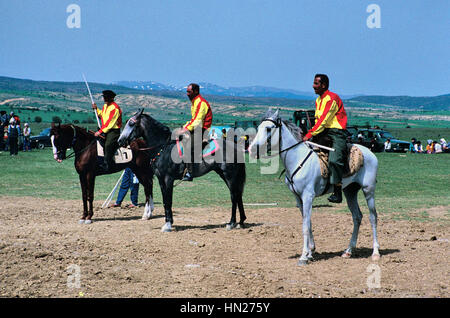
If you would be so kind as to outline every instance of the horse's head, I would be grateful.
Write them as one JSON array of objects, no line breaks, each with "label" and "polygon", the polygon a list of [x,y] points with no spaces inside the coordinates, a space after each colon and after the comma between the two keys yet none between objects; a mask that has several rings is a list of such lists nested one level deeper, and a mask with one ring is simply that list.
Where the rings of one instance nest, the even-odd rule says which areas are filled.
[{"label": "horse's head", "polygon": [[71,147],[72,141],[75,133],[70,133],[72,130],[65,129],[59,124],[52,123],[50,134],[51,144],[52,142],[53,153],[54,159],[59,162],[62,162],[62,160],[66,159],[66,153],[67,149]]},{"label": "horse's head", "polygon": [[123,147],[128,145],[134,140],[142,136],[144,132],[141,124],[141,120],[144,109],[142,109],[129,119],[126,124],[118,140],[118,144]]},{"label": "horse's head", "polygon": [[124,146],[128,145],[134,140],[141,137],[145,140],[148,147],[153,147],[161,145],[167,142],[171,136],[171,132],[169,128],[153,118],[147,114],[143,114],[143,109],[142,109],[129,119],[118,140],[119,145]]},{"label": "horse's head", "polygon": [[277,147],[279,147],[280,133],[282,122],[281,118],[279,115],[279,110],[273,113],[271,109],[269,109],[258,127],[257,132],[252,142],[249,147],[249,153],[251,157],[257,158],[261,155],[267,154],[268,149],[268,145],[270,145],[270,149],[273,150]]}]

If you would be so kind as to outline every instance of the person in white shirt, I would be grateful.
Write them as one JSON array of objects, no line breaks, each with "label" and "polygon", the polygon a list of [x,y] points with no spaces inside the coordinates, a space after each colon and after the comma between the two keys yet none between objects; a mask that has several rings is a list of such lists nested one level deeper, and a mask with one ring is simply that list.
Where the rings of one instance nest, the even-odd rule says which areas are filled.
[{"label": "person in white shirt", "polygon": [[390,152],[393,150],[391,149],[392,147],[389,137],[386,142],[384,144],[384,151],[386,152]]},{"label": "person in white shirt", "polygon": [[30,140],[31,130],[28,123],[25,123],[23,131],[23,151],[31,151],[31,147]]}]

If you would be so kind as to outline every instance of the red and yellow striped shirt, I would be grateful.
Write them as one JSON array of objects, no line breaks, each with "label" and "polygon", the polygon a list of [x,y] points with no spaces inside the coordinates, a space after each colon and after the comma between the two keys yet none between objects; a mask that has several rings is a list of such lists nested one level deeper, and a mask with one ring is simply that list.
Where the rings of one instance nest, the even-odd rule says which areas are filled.
[{"label": "red and yellow striped shirt", "polygon": [[308,139],[322,132],[325,128],[329,128],[346,129],[347,123],[347,117],[345,109],[342,101],[338,95],[327,90],[320,96],[316,100],[315,120],[315,125],[309,130],[306,136]]},{"label": "red and yellow striped shirt", "polygon": [[101,119],[101,125],[100,132],[107,133],[111,129],[120,129],[122,125],[122,111],[118,105],[113,101],[110,105],[104,104],[102,110],[97,109],[98,114]]},{"label": "red and yellow striped shirt", "polygon": [[195,128],[200,127],[207,129],[211,128],[212,122],[212,113],[211,108],[208,102],[199,94],[192,102],[191,109],[191,116],[192,116],[191,120],[184,125],[183,128],[192,132]]}]

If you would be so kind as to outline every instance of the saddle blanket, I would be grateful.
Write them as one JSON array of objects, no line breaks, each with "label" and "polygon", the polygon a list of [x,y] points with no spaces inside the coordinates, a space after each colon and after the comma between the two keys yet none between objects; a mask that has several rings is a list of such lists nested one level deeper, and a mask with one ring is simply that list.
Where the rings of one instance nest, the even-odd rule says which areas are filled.
[{"label": "saddle blanket", "polygon": [[[132,150],[129,148],[120,147],[118,150],[117,148],[114,158],[115,163],[118,164],[130,162],[132,159]],[[98,157],[104,157],[104,151],[103,146],[99,143],[101,142],[97,141],[97,153]]]},{"label": "saddle blanket", "polygon": [[[203,148],[202,153],[202,157],[204,158],[213,154],[218,151],[220,147],[218,142],[214,139],[212,139],[208,141],[206,146]],[[184,148],[182,143],[178,140],[177,139],[176,144],[179,156],[182,157],[183,157],[184,153]]]},{"label": "saddle blanket", "polygon": [[[347,144],[349,156],[348,159],[348,167],[345,168],[346,171],[343,176],[344,178],[351,176],[357,172],[362,167],[364,163],[364,159],[363,155],[361,151],[358,147],[351,144]],[[318,153],[321,170],[322,178],[329,178],[328,161],[328,152],[319,151]]]}]

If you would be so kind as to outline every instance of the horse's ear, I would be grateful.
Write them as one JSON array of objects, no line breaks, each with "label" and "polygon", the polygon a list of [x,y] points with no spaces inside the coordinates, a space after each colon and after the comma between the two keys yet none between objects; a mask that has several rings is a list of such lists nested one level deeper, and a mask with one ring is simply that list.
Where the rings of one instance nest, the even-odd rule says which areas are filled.
[{"label": "horse's ear", "polygon": [[271,118],[272,116],[272,107],[269,107],[269,108],[266,113],[264,118]]},{"label": "horse's ear", "polygon": [[55,124],[53,121],[51,124],[51,128],[54,129],[55,128]]},{"label": "horse's ear", "polygon": [[279,109],[280,111],[279,107],[274,114],[271,116],[274,118],[278,118],[279,116]]},{"label": "horse's ear", "polygon": [[144,109],[143,107],[139,113],[139,115],[140,117],[143,113]]}]

